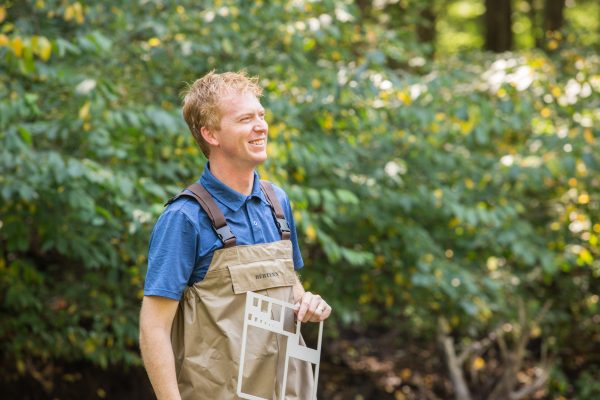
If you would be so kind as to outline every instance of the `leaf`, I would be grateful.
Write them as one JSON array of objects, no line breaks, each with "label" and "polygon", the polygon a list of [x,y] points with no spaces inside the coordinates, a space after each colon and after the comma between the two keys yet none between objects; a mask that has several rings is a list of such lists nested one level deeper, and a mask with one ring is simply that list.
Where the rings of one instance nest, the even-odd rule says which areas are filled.
[{"label": "leaf", "polygon": [[32,144],[32,139],[31,134],[27,129],[22,126],[20,126],[17,128],[21,137],[27,145],[31,146]]},{"label": "leaf", "polygon": [[336,193],[338,198],[339,198],[342,203],[351,204],[355,205],[359,204],[359,200],[357,196],[352,192],[348,190],[344,189],[336,189]]},{"label": "leaf", "polygon": [[24,47],[22,39],[17,36],[12,39],[10,46],[16,57],[20,58],[23,54],[23,49]]}]

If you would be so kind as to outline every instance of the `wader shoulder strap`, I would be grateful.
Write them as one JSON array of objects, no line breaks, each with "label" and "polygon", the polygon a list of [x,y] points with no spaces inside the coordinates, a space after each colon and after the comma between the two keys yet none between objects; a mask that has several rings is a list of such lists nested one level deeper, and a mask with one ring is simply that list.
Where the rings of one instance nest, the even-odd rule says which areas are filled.
[{"label": "wader shoulder strap", "polygon": [[277,227],[281,235],[282,240],[289,240],[291,236],[291,232],[281,205],[276,195],[271,183],[267,181],[261,180],[261,188],[266,197],[268,202],[270,205],[276,220]]},{"label": "wader shoulder strap", "polygon": [[223,214],[208,191],[201,185],[196,183],[195,183],[187,187],[184,191],[169,200],[166,205],[171,203],[180,197],[185,196],[195,199],[208,216],[217,235],[225,247],[231,247],[236,245],[236,237],[234,236],[226,222],[225,218]]}]

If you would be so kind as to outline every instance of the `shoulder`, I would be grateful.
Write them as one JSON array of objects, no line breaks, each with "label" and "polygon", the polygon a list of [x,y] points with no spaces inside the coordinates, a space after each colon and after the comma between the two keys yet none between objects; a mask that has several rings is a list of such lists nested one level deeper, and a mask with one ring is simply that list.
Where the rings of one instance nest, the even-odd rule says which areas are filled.
[{"label": "shoulder", "polygon": [[270,181],[265,180],[263,181],[268,183],[272,186],[275,193],[278,198],[282,203],[284,202],[288,203],[289,202],[289,198],[285,190],[280,187],[274,183]]},{"label": "shoulder", "polygon": [[169,220],[186,220],[194,225],[199,224],[199,209],[200,207],[196,200],[188,196],[181,196],[171,203],[167,205],[160,216],[160,220],[166,221]]},{"label": "shoulder", "polygon": [[269,182],[272,186],[274,191],[282,207],[287,214],[290,209],[291,211],[291,203],[288,195],[285,190],[280,187],[277,185],[269,181],[266,182]]}]

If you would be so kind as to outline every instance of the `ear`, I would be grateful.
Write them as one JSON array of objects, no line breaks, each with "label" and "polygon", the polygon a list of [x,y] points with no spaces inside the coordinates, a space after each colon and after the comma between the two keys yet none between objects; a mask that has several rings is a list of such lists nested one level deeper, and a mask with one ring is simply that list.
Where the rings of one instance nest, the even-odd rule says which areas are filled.
[{"label": "ear", "polygon": [[202,126],[200,129],[200,133],[204,139],[209,145],[214,146],[219,146],[219,141],[217,135],[215,135],[215,130]]}]

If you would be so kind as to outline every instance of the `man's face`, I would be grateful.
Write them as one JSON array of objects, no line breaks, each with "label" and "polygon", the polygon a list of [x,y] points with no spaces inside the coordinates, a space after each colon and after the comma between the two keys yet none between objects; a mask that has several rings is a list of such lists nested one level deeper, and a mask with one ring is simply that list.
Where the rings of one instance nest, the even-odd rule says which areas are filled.
[{"label": "man's face", "polygon": [[257,98],[251,93],[237,93],[224,96],[220,103],[221,119],[219,129],[215,130],[215,136],[219,143],[218,148],[212,151],[218,151],[220,156],[240,166],[253,168],[266,160],[267,156],[267,143],[268,125],[265,119],[265,111]]}]

